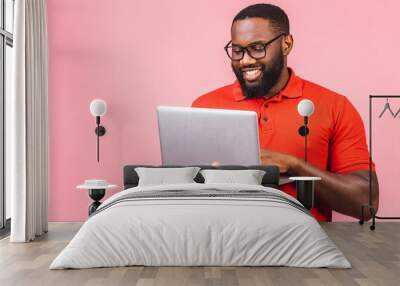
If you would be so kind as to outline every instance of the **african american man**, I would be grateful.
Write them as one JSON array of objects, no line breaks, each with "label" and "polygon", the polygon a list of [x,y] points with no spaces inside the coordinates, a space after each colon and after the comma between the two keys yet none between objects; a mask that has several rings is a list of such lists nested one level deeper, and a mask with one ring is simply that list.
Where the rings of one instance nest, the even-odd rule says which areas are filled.
[{"label": "african american man", "polygon": [[[315,184],[315,207],[310,211],[319,221],[330,221],[332,217],[332,210],[357,218],[361,217],[361,205],[368,204],[369,182],[369,156],[363,123],[359,114],[346,97],[297,76],[293,70],[287,66],[287,59],[293,46],[293,38],[290,33],[288,16],[281,8],[268,4],[257,4],[248,7],[239,12],[233,20],[231,28],[231,40],[225,48],[237,79],[234,83],[201,96],[193,102],[192,107],[250,110],[257,112],[259,120],[259,132],[262,163],[277,165],[282,173],[299,176],[317,176],[323,179]],[[315,106],[315,111],[309,122],[310,133],[308,137],[308,162],[304,161],[304,140],[298,133],[298,129],[303,123],[303,118],[297,114],[297,104],[304,98],[312,100]],[[379,198],[377,177],[373,165],[372,195],[372,205],[377,211]],[[294,184],[282,185],[283,191],[295,196]],[[367,209],[363,217],[367,220],[371,217],[371,213]]]}]

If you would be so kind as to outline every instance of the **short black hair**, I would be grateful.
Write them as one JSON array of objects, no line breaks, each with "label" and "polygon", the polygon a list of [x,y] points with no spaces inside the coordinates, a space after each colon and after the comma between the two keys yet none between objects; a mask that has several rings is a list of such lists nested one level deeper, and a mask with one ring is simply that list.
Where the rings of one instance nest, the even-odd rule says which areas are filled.
[{"label": "short black hair", "polygon": [[232,26],[235,21],[242,20],[248,18],[262,18],[270,21],[272,28],[277,30],[278,32],[288,34],[290,33],[289,20],[287,15],[284,10],[277,6],[270,4],[266,4],[260,3],[262,4],[257,4],[249,6],[241,10],[235,17],[232,22]]}]

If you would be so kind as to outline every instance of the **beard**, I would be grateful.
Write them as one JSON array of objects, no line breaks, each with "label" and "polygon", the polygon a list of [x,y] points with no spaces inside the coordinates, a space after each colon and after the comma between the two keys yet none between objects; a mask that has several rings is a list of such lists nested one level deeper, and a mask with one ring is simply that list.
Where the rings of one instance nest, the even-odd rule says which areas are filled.
[{"label": "beard", "polygon": [[[238,80],[244,95],[247,99],[261,97],[265,96],[277,82],[281,74],[283,68],[284,62],[284,58],[281,50],[280,53],[272,62],[270,67],[268,67],[264,64],[256,64],[243,67],[235,69],[232,64],[232,68]],[[262,74],[260,79],[258,81],[260,82],[253,85],[248,85],[245,80],[243,76],[242,68],[251,68],[253,67],[261,67]]]}]

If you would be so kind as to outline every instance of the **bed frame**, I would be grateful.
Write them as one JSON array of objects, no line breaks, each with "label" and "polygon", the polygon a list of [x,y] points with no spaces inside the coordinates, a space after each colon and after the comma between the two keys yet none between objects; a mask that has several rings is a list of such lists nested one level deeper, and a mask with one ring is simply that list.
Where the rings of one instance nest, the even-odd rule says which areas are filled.
[{"label": "bed frame", "polygon": [[[220,166],[216,167],[208,165],[201,165],[197,167],[199,167],[202,169],[210,169],[233,170],[246,170],[251,169],[262,170],[266,171],[262,181],[262,185],[268,187],[278,188],[280,172],[278,167],[274,165],[268,165],[246,166],[230,165]],[[136,167],[161,168],[170,167],[185,167],[183,166],[179,166],[165,165],[161,166],[147,165],[126,165],[123,170],[123,177],[124,189],[135,187],[138,185],[139,178],[135,170]],[[204,183],[204,178],[199,172],[194,180],[198,183]]]}]

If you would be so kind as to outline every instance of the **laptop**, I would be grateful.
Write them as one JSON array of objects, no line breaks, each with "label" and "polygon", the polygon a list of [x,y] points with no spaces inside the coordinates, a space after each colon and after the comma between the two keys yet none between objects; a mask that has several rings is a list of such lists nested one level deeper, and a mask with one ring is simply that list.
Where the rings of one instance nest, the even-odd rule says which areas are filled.
[{"label": "laptop", "polygon": [[258,120],[257,113],[252,111],[244,111],[201,108],[158,106],[157,111],[162,163],[164,165],[242,165],[246,166],[251,165],[260,165],[260,152],[258,130]]}]

